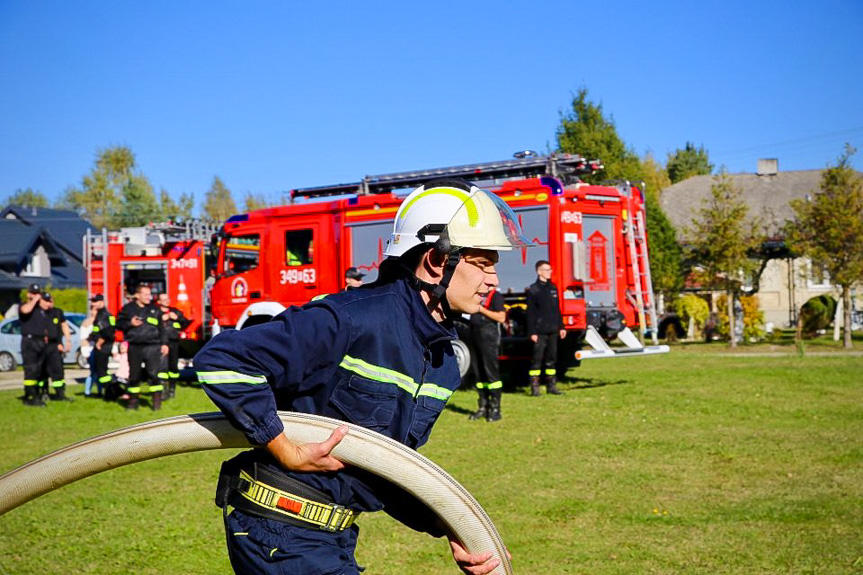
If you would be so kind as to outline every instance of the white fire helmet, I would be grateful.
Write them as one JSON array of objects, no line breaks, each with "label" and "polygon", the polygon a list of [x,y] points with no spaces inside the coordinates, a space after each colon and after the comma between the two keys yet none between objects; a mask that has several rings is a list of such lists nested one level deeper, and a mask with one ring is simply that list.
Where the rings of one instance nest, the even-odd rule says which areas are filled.
[{"label": "white fire helmet", "polygon": [[404,199],[396,215],[393,230],[384,252],[384,256],[399,257],[415,246],[427,243],[436,243],[445,253],[464,248],[474,248],[505,251],[533,245],[523,234],[517,219],[511,208],[502,200],[493,194],[461,180],[439,180],[423,184]]}]

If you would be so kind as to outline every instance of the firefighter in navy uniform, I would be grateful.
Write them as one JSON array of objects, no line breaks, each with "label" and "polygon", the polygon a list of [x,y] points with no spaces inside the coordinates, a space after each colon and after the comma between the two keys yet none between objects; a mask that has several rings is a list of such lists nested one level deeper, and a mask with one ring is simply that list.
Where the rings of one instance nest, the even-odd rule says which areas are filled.
[{"label": "firefighter in navy uniform", "polygon": [[152,397],[151,407],[155,411],[161,408],[162,395],[167,377],[165,366],[168,352],[167,337],[161,318],[163,313],[152,301],[151,287],[138,284],[133,299],[122,308],[117,317],[117,328],[123,332],[124,338],[128,343],[129,376],[127,390],[129,397],[127,409],[138,410],[142,379],[146,377]]},{"label": "firefighter in navy uniform", "polygon": [[47,321],[45,313],[39,305],[41,298],[41,287],[37,284],[32,284],[29,288],[27,294],[27,301],[21,304],[19,308],[19,317],[22,337],[21,346],[24,374],[24,404],[30,406],[45,406],[39,385],[42,375],[43,363],[43,353],[46,346],[45,335]]},{"label": "firefighter in navy uniform", "polygon": [[533,344],[533,350],[529,373],[531,393],[534,397],[540,395],[540,377],[544,374],[548,394],[561,395],[556,386],[556,364],[558,339],[566,337],[562,316],[560,311],[558,291],[551,279],[552,268],[548,261],[538,260],[535,266],[538,275],[537,280],[527,289],[527,322],[528,334]]},{"label": "firefighter in navy uniform", "polygon": [[[456,336],[448,317],[450,313],[475,313],[489,290],[497,285],[497,251],[528,245],[510,208],[497,197],[461,181],[439,181],[424,185],[407,197],[399,208],[376,282],[359,290],[343,291],[285,311],[269,322],[239,331],[225,331],[214,337],[194,359],[199,381],[212,400],[257,449],[243,453],[223,465],[216,502],[223,507],[230,560],[236,573],[339,573],[355,575],[360,571],[353,556],[359,528],[352,523],[360,512],[383,510],[412,528],[439,536],[447,534],[428,508],[396,486],[359,469],[347,467],[329,454],[348,431],[341,426],[324,442],[295,445],[285,436],[276,409],[318,414],[358,424],[381,433],[415,449],[426,443],[432,426],[461,380],[450,341]],[[500,563],[489,552],[471,554],[451,535],[450,545],[455,561],[467,573],[488,573]],[[251,499],[250,493],[276,494],[280,497]]]},{"label": "firefighter in navy uniform", "polygon": [[50,386],[54,393],[50,395],[51,400],[66,401],[73,401],[66,393],[66,387],[64,371],[64,355],[70,347],[71,334],[63,311],[55,306],[51,294],[43,291],[39,304],[45,315],[45,339],[46,345],[43,351],[42,373],[39,385],[46,389],[50,378]]},{"label": "firefighter in navy uniform", "polygon": [[91,305],[95,312],[91,332],[88,338],[92,345],[92,357],[93,375],[96,380],[98,395],[109,399],[115,393],[107,391],[111,388],[112,377],[109,373],[108,366],[115,338],[116,319],[106,308],[103,294],[97,294],[91,298]]},{"label": "firefighter in navy uniform", "polygon": [[490,422],[501,420],[501,406],[502,384],[499,367],[500,333],[500,325],[505,321],[506,315],[503,296],[495,289],[491,289],[480,306],[478,312],[471,315],[469,322],[471,344],[475,352],[476,360],[472,365],[476,379],[476,385],[478,393],[478,410],[468,417],[473,420],[484,418]]},{"label": "firefighter in navy uniform", "polygon": [[163,292],[158,295],[157,299],[158,305],[162,313],[161,317],[166,334],[169,351],[166,359],[167,387],[163,395],[166,400],[175,396],[176,384],[179,379],[179,346],[182,332],[192,323],[180,310],[170,305],[170,299],[167,293]]}]

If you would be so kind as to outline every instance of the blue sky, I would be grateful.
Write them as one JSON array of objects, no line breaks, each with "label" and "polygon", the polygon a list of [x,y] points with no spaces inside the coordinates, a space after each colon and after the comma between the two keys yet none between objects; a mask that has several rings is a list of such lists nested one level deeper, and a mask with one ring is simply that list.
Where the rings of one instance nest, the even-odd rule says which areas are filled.
[{"label": "blue sky", "polygon": [[845,141],[860,148],[853,165],[863,168],[863,4],[860,0],[653,2],[361,2],[93,1],[83,2],[0,0],[0,199],[20,188],[34,188],[54,200],[90,170],[98,148],[128,145],[156,190],[194,194],[199,205],[215,174],[222,178],[239,202],[249,192],[275,198],[290,188],[357,181],[366,175],[504,159],[519,149],[546,151],[555,146],[555,130],[580,86],[615,120],[621,138],[639,154],[650,151],[659,159],[690,141],[706,147],[713,162],[733,172],[753,171],[759,157],[778,157],[780,170],[821,169],[840,154]]}]

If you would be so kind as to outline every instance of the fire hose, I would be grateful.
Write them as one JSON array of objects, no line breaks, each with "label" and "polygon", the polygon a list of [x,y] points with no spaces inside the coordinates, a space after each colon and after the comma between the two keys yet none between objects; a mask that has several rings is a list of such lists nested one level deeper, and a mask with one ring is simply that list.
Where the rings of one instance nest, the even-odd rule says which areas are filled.
[{"label": "fire hose", "polygon": [[[179,416],[148,422],[107,433],[68,446],[23,465],[0,476],[0,515],[44,494],[78,480],[118,467],[164,456],[215,449],[250,447],[245,438],[219,412]],[[428,505],[470,553],[491,551],[501,562],[493,574],[513,574],[501,537],[489,517],[469,492],[439,466],[410,448],[380,434],[359,426],[316,415],[280,411],[286,435],[293,443],[323,442],[338,426],[347,425],[350,431],[331,453],[343,462],[364,469],[401,487]]]}]

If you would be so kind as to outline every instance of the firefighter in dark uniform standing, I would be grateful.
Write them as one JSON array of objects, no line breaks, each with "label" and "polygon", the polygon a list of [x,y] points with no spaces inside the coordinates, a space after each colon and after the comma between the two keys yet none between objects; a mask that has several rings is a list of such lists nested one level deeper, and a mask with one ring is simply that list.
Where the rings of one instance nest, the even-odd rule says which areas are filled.
[{"label": "firefighter in dark uniform standing", "polygon": [[475,361],[472,365],[474,372],[478,394],[478,410],[468,417],[472,420],[483,418],[490,422],[501,420],[501,405],[502,383],[499,370],[500,328],[506,317],[503,297],[496,289],[492,288],[481,304],[477,313],[471,314],[469,323],[471,343],[475,353]]},{"label": "firefighter in dark uniform standing", "polygon": [[51,400],[66,401],[74,401],[66,395],[66,387],[64,371],[64,356],[70,345],[71,334],[63,311],[55,306],[51,294],[43,291],[39,305],[45,312],[46,321],[46,346],[44,352],[44,359],[41,385],[47,386],[49,377],[51,381],[50,385],[54,392],[51,396]]},{"label": "firefighter in dark uniform standing", "polygon": [[[394,485],[357,468],[347,467],[330,453],[348,431],[340,426],[322,443],[293,444],[284,433],[276,409],[323,415],[371,428],[415,450],[424,444],[451,394],[461,383],[451,341],[455,336],[449,313],[475,313],[489,290],[497,285],[497,251],[529,245],[512,211],[498,197],[461,181],[442,181],[425,184],[404,199],[398,212],[376,283],[357,290],[343,291],[285,311],[266,324],[218,334],[193,358],[203,390],[257,449],[242,453],[223,465],[216,502],[223,507],[230,560],[236,573],[335,573],[355,575],[360,571],[353,556],[359,530],[353,521],[360,512],[383,510],[413,528],[439,536],[446,535],[429,509]],[[490,553],[469,553],[455,537],[449,537],[452,554],[462,571],[479,574],[490,572],[500,564]],[[267,497],[251,497],[251,490]]]},{"label": "firefighter in dark uniform standing", "polygon": [[152,410],[161,409],[162,394],[167,378],[165,367],[168,350],[167,339],[162,320],[162,310],[152,302],[152,295],[150,286],[138,284],[133,299],[122,308],[117,317],[117,328],[123,332],[124,338],[128,343],[129,376],[127,390],[130,397],[127,409],[138,410],[142,379],[146,377],[149,383],[149,390],[152,394]]},{"label": "firefighter in dark uniform standing", "polygon": [[167,381],[167,388],[163,395],[166,400],[175,396],[176,384],[179,379],[179,345],[182,333],[192,322],[180,310],[170,305],[170,299],[167,293],[163,292],[158,295],[157,299],[159,307],[162,313],[161,317],[167,338],[168,350],[166,367]]},{"label": "firefighter in dark uniform standing", "polygon": [[558,291],[551,279],[552,268],[548,261],[540,260],[536,264],[537,280],[527,289],[527,320],[528,334],[533,344],[533,350],[529,373],[531,393],[534,397],[540,395],[540,376],[544,374],[548,394],[561,395],[556,386],[556,366],[558,339],[567,336],[560,310]]},{"label": "firefighter in dark uniform standing", "polygon": [[91,332],[87,339],[92,343],[92,354],[93,375],[96,380],[98,395],[102,396],[110,386],[112,378],[108,371],[108,366],[115,338],[116,319],[106,308],[103,294],[97,294],[91,298],[91,305],[95,312]]},{"label": "firefighter in dark uniform standing", "polygon": [[24,374],[24,404],[30,406],[45,406],[39,386],[42,375],[44,350],[47,345],[45,335],[47,323],[46,315],[39,305],[41,298],[41,287],[37,284],[32,284],[28,289],[26,302],[21,304],[19,308],[19,318],[22,336],[21,346]]}]

